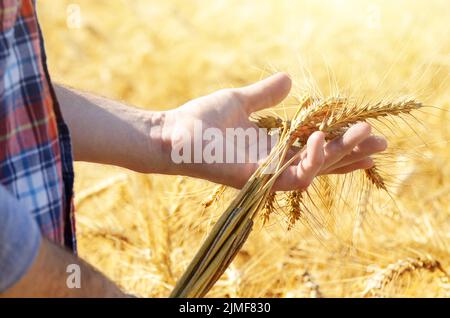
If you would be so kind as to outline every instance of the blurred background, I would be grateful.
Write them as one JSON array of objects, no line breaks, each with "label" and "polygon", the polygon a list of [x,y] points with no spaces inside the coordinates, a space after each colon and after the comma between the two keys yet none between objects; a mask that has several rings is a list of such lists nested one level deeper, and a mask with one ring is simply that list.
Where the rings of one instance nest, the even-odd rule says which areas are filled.
[{"label": "blurred background", "polygon": [[[157,110],[174,108],[193,98],[227,87],[235,87],[251,83],[276,71],[288,71],[294,79],[293,96],[286,101],[287,107],[295,105],[295,95],[313,89],[325,96],[338,93],[368,100],[386,99],[406,95],[417,98],[429,107],[415,114],[411,122],[399,124],[389,131],[390,146],[398,152],[381,168],[395,177],[391,197],[375,193],[365,201],[366,218],[362,221],[353,204],[342,204],[326,234],[317,235],[309,224],[301,224],[287,233],[284,216],[280,215],[268,225],[257,227],[235,261],[211,292],[211,296],[240,297],[360,297],[377,270],[408,257],[432,257],[450,271],[450,194],[449,127],[450,11],[446,0],[411,1],[301,0],[104,0],[88,1],[38,0],[38,12],[46,43],[50,72],[54,81],[122,101],[138,107]],[[200,203],[214,191],[214,184],[189,178],[139,175],[119,168],[83,163],[76,163],[76,208],[80,254],[130,293],[150,297],[167,297],[218,215],[223,211],[234,190],[228,190],[224,199],[205,211]],[[396,279],[380,291],[381,296],[450,296],[449,284],[427,271]]]}]

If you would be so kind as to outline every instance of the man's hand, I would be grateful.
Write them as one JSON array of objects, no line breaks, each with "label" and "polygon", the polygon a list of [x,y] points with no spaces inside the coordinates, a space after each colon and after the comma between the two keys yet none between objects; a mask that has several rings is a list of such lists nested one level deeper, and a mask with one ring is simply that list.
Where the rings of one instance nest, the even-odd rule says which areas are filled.
[{"label": "man's hand", "polygon": [[[56,92],[66,121],[71,133],[75,159],[80,160],[121,166],[140,172],[184,175],[201,178],[238,188],[242,187],[258,166],[261,161],[241,163],[205,163],[202,158],[199,163],[174,163],[173,156],[174,146],[182,142],[186,135],[193,136],[192,143],[201,136],[196,135],[195,128],[196,123],[201,122],[203,131],[210,128],[220,131],[225,137],[227,128],[257,129],[256,125],[249,120],[249,115],[253,112],[278,105],[288,94],[291,87],[291,80],[286,74],[280,73],[252,85],[240,88],[223,90],[191,101],[180,107],[169,111],[155,112],[128,107],[122,103],[56,86]],[[387,145],[385,138],[371,135],[371,127],[364,122],[353,126],[341,137],[325,144],[323,132],[312,133],[299,159],[281,175],[275,185],[275,190],[305,189],[315,177],[322,174],[345,173],[370,167],[374,164],[370,156],[385,149]],[[257,139],[240,147],[235,147],[235,151],[247,157],[261,141]],[[263,143],[263,147],[270,149],[268,143]],[[204,147],[207,142],[201,141]]]},{"label": "man's hand", "polygon": [[[203,131],[209,128],[219,129],[225,137],[227,128],[259,129],[248,119],[250,114],[259,110],[277,105],[287,96],[291,87],[291,80],[286,74],[280,73],[250,86],[234,89],[222,90],[207,96],[193,100],[178,108],[165,113],[162,139],[166,149],[173,150],[173,147],[182,142],[187,134],[199,138],[195,133],[195,123],[201,122]],[[317,132],[311,135],[304,150],[300,155],[300,159],[287,169],[279,178],[275,185],[275,190],[306,189],[317,175],[326,174],[345,173],[360,169],[370,168],[373,164],[371,155],[386,149],[387,144],[384,138],[371,135],[371,126],[365,123],[361,123],[353,126],[341,137],[326,143],[322,132]],[[258,162],[248,162],[246,163],[193,163],[171,164],[168,172],[172,174],[179,174],[197,177],[238,188],[242,187],[258,166]],[[254,139],[253,144],[247,142],[244,148],[235,147],[236,151],[245,152],[247,158],[249,152],[254,150],[259,141]]]}]

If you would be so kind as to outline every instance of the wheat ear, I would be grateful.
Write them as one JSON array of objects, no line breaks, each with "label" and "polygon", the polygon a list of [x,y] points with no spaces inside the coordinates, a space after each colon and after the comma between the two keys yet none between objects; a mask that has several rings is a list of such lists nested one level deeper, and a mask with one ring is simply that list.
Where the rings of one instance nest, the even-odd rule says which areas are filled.
[{"label": "wheat ear", "polygon": [[440,280],[443,282],[448,279],[448,275],[441,265],[440,262],[429,257],[420,257],[416,258],[411,258],[401,259],[394,263],[387,266],[386,268],[379,270],[366,281],[366,288],[363,293],[363,297],[375,296],[375,297],[380,295],[382,290],[390,283],[408,273],[412,273],[421,270],[426,270],[430,272],[439,272],[443,278]]}]

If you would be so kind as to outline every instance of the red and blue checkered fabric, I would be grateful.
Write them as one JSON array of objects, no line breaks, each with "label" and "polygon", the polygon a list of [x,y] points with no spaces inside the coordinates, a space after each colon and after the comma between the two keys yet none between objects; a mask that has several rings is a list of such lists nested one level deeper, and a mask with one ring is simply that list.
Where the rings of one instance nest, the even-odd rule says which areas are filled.
[{"label": "red and blue checkered fabric", "polygon": [[28,208],[39,226],[43,236],[75,251],[76,247],[72,199],[73,179],[72,157],[69,131],[63,120],[49,77],[41,32],[37,21],[35,0],[0,0],[0,183]]}]

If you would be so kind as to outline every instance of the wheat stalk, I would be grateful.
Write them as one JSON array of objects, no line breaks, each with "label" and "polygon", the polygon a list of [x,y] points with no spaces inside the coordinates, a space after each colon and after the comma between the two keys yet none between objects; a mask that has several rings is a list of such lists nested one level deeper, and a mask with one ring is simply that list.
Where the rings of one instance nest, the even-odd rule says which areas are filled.
[{"label": "wheat stalk", "polygon": [[274,129],[280,128],[283,127],[283,120],[282,118],[269,115],[264,115],[266,116],[259,116],[255,118],[252,118],[251,121],[255,123],[259,128]]},{"label": "wheat stalk", "polygon": [[209,207],[216,202],[220,200],[221,196],[222,196],[226,189],[226,186],[222,185],[218,185],[210,196],[201,203],[202,207],[205,209]]},{"label": "wheat stalk", "polygon": [[360,105],[343,98],[331,98],[324,101],[317,101],[309,107],[301,111],[297,119],[292,123],[296,128],[293,132],[293,138],[298,138],[302,144],[305,144],[307,139],[315,131],[320,130],[326,133],[327,139],[331,139],[341,135],[350,126],[358,122],[366,121],[369,119],[378,119],[382,117],[397,116],[404,114],[408,114],[412,111],[420,108],[423,105],[413,99],[406,99],[395,102],[379,102],[373,105],[369,104]]},{"label": "wheat stalk", "polygon": [[310,107],[314,102],[314,97],[310,94],[306,93],[305,95],[304,93],[299,101],[299,107],[303,109]]},{"label": "wheat stalk", "polygon": [[439,261],[429,257],[420,257],[416,258],[411,258],[401,259],[394,263],[387,266],[386,268],[379,270],[367,280],[365,289],[363,293],[363,297],[374,296],[378,296],[387,285],[397,279],[398,279],[408,273],[412,273],[421,270],[425,270],[431,272],[439,271],[441,275],[441,280],[443,283],[448,280],[448,275],[441,265]]},{"label": "wheat stalk", "polygon": [[[172,292],[171,297],[203,297],[219,278],[233,259],[251,232],[255,216],[266,207],[268,199],[273,202],[273,197],[270,193],[274,183],[280,174],[298,158],[300,152],[286,161],[288,151],[293,144],[299,142],[301,146],[305,145],[307,140],[312,133],[318,130],[325,132],[328,139],[341,136],[349,126],[358,122],[394,115],[408,114],[413,110],[419,108],[421,104],[413,100],[361,105],[352,102],[345,98],[338,97],[324,100],[312,99],[302,103],[291,121],[281,121],[274,117],[266,117],[265,121],[260,118],[257,122],[268,127],[280,128],[280,138],[265,161],[261,164],[225,211],[217,222]],[[299,190],[291,193],[289,199],[290,204],[289,229],[300,218],[302,194]],[[268,209],[272,209],[269,202]],[[274,171],[269,170],[275,166]],[[375,173],[370,171],[371,176]]]},{"label": "wheat stalk", "polygon": [[290,230],[301,217],[302,216],[302,212],[301,205],[303,197],[303,193],[302,192],[298,190],[299,191],[290,191],[287,196],[288,206],[289,221],[288,230]]},{"label": "wheat stalk", "polygon": [[386,186],[385,181],[382,176],[381,176],[377,167],[375,166],[371,167],[373,168],[365,169],[364,172],[366,177],[376,188],[381,189],[387,191],[387,187]]},{"label": "wheat stalk", "polygon": [[263,220],[263,224],[264,223],[268,222],[271,215],[275,210],[276,194],[277,193],[273,192],[268,194],[264,207],[262,216]]}]

